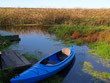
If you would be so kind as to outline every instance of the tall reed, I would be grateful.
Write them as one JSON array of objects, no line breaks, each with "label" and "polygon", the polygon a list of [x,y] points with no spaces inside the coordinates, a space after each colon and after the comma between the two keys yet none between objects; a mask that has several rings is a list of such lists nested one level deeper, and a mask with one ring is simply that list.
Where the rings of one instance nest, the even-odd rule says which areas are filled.
[{"label": "tall reed", "polygon": [[61,24],[76,25],[80,25],[87,26],[85,25],[97,26],[101,25],[108,26],[110,25],[110,9],[43,9],[27,8],[0,8],[0,23],[1,27],[2,25],[4,26],[11,25],[28,24],[37,24],[50,25]]}]

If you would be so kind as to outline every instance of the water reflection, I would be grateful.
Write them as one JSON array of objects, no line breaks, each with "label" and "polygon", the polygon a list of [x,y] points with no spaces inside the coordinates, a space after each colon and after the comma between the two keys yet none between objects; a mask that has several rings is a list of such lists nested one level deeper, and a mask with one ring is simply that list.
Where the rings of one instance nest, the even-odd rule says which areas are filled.
[{"label": "water reflection", "polygon": [[48,33],[47,28],[43,27],[8,27],[4,28],[0,28],[1,30],[5,30],[9,32],[15,33],[21,35],[30,35],[31,33],[35,33],[41,35],[39,34],[43,34],[46,35],[44,34],[48,35],[46,34],[51,35],[49,34]]}]

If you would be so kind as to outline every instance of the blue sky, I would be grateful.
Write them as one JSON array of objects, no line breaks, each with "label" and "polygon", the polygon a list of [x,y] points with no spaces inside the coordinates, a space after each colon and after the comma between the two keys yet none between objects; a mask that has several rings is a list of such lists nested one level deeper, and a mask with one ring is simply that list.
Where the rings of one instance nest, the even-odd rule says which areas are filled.
[{"label": "blue sky", "polygon": [[21,7],[30,8],[110,8],[110,0],[0,0],[0,7],[20,7],[23,8]]}]

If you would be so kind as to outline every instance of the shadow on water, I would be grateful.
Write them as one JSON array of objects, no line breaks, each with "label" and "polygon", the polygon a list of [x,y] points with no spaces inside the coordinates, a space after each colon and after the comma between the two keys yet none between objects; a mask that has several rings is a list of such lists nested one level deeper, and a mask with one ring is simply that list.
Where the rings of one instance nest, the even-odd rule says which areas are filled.
[{"label": "shadow on water", "polygon": [[68,66],[58,73],[58,75],[62,77],[63,78],[67,77],[66,76],[74,65],[76,57],[74,57],[70,64]]}]

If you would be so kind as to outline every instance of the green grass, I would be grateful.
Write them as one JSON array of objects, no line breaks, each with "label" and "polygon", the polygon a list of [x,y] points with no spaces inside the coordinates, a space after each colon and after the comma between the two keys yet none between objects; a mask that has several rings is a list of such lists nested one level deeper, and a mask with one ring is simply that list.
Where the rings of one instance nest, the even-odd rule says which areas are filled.
[{"label": "green grass", "polygon": [[49,32],[51,33],[55,33],[58,38],[64,39],[66,37],[70,37],[74,31],[73,28],[75,27],[71,26],[54,26],[56,27],[49,28]]},{"label": "green grass", "polygon": [[9,83],[9,80],[12,78],[13,74],[13,70],[10,69],[8,72],[4,71],[0,69],[0,83]]},{"label": "green grass", "polygon": [[1,40],[0,45],[0,50],[4,49],[10,45],[11,43],[11,42],[7,40],[0,36],[0,42]]},{"label": "green grass", "polygon": [[75,44],[76,45],[84,45],[85,44],[85,40],[82,40],[80,39],[76,41]]},{"label": "green grass", "polygon": [[105,42],[96,42],[89,45],[90,48],[93,48],[92,54],[96,54],[96,56],[101,57],[106,59],[110,59],[110,44],[109,44]]}]

